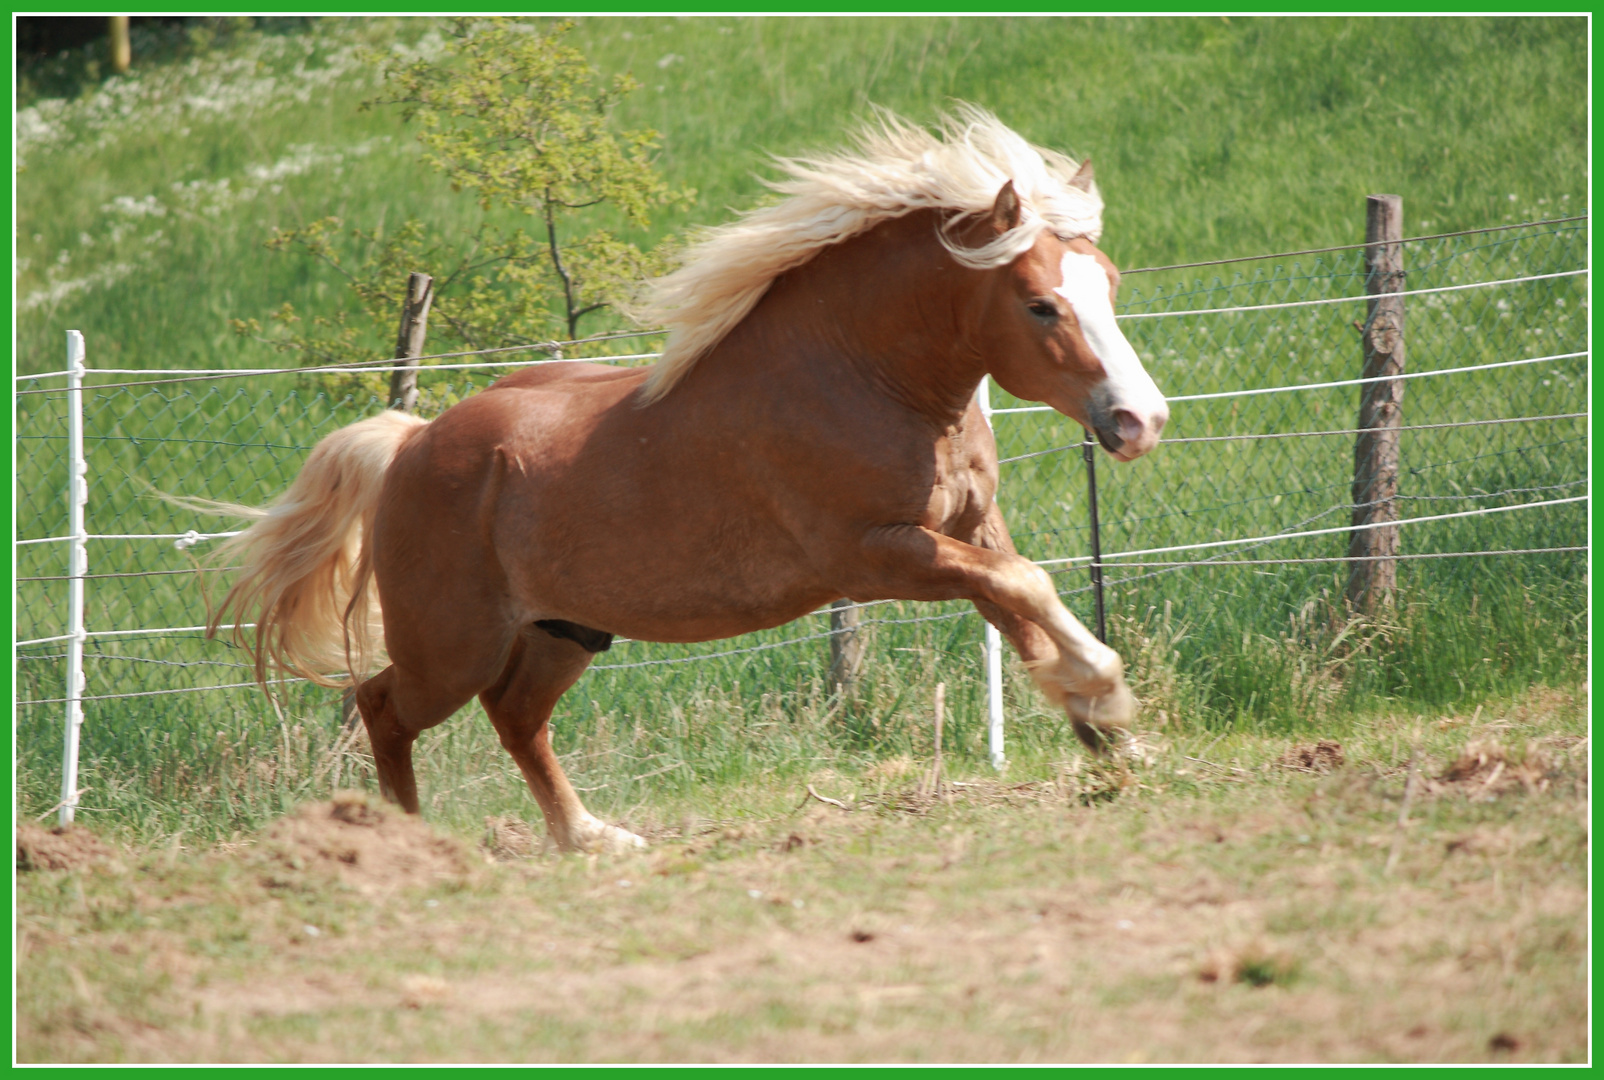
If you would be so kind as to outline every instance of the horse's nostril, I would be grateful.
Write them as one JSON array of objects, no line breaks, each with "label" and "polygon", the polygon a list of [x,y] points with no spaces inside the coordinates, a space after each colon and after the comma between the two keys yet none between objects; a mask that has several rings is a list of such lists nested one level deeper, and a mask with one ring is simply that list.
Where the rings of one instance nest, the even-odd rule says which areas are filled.
[{"label": "horse's nostril", "polygon": [[1116,429],[1120,439],[1126,443],[1138,441],[1143,434],[1145,427],[1144,423],[1131,411],[1124,409],[1116,409],[1113,413]]}]

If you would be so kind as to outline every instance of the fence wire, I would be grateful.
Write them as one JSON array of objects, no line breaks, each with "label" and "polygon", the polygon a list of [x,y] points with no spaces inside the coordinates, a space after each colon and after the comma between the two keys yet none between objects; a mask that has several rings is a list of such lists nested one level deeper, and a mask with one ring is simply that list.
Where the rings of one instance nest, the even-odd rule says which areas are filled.
[{"label": "fence wire", "polygon": [[[1126,321],[1121,326],[1162,390],[1175,401],[1163,444],[1144,460],[1098,470],[1104,551],[1147,549],[1288,531],[1287,524],[1329,511],[1344,515],[1351,509],[1352,443],[1303,436],[1356,430],[1363,304],[1319,305]],[[1453,499],[1466,509],[1507,504],[1500,492],[1586,481],[1587,279],[1574,274],[1488,288],[1421,295],[1406,299],[1406,361],[1410,374],[1559,356],[1551,362],[1409,380],[1403,402],[1401,496]],[[1089,548],[1078,465],[1079,428],[1068,420],[1033,413],[997,419],[1005,507],[1020,550],[1038,560],[1082,554]],[[1204,279],[1185,268],[1126,277],[1121,314],[1250,307],[1365,295],[1362,248],[1234,267]],[[1408,289],[1433,289],[1572,272],[1587,265],[1586,221],[1404,242]],[[1406,551],[1550,548],[1553,537],[1585,538],[1584,510],[1569,505],[1411,534]],[[1334,555],[1335,541],[1316,538],[1276,547],[1288,558]],[[1253,397],[1199,397],[1282,386],[1299,390]],[[1440,571],[1460,578],[1480,572],[1469,561]],[[998,394],[999,407],[1026,406]],[[1523,572],[1501,562],[1499,572]]]},{"label": "fence wire", "polygon": [[[1097,470],[1106,570],[1138,571],[1106,580],[1108,610],[1135,615],[1169,603],[1182,617],[1205,618],[1212,597],[1235,590],[1260,598],[1266,627],[1336,580],[1345,559],[1353,464],[1356,427],[1363,305],[1328,302],[1365,293],[1362,251],[1355,247],[1209,269],[1161,268],[1125,278],[1120,308],[1122,326],[1161,389],[1175,400],[1166,442],[1142,461]],[[132,738],[203,756],[222,730],[273,739],[279,722],[258,691],[238,678],[249,659],[198,632],[227,578],[199,571],[212,538],[231,534],[238,522],[174,507],[155,491],[260,506],[284,490],[318,438],[385,407],[375,371],[212,372],[142,380],[95,370],[91,340],[84,423],[89,472],[85,755],[92,757],[108,724]],[[1456,372],[1407,383],[1399,497],[1435,519],[1405,530],[1398,582],[1405,594],[1467,605],[1489,574],[1536,582],[1580,580],[1586,560],[1587,416],[1588,227],[1585,219],[1405,241],[1408,370]],[[15,624],[19,751],[48,756],[59,743],[67,548],[53,541],[67,533],[66,393],[49,373],[17,380]],[[713,699],[758,701],[821,690],[829,674],[829,614],[820,611],[790,626],[704,646],[618,642],[565,698],[565,722],[686,709]],[[1003,476],[999,499],[1021,554],[1054,565],[1063,596],[1089,621],[1088,587],[1078,584],[1090,551],[1079,426],[1055,413],[1030,412],[999,389],[992,400]],[[871,670],[980,664],[981,622],[969,605],[861,604]],[[424,365],[419,382],[438,408],[483,388],[505,363]],[[338,722],[338,692],[304,684],[283,687],[291,707]],[[1229,551],[1179,562],[1121,561],[1119,554],[1193,550],[1230,541]],[[984,712],[981,701],[948,700],[950,709]],[[638,364],[646,353],[612,358]]]}]

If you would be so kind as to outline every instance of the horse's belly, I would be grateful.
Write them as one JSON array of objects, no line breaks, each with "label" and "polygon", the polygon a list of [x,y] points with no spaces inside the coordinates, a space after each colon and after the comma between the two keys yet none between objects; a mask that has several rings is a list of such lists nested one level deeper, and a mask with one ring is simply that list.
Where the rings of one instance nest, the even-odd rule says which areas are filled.
[{"label": "horse's belly", "polygon": [[777,626],[801,617],[836,598],[834,591],[806,569],[805,565],[766,545],[731,551],[710,547],[688,552],[673,545],[651,545],[629,552],[614,542],[597,558],[556,559],[530,574],[518,590],[529,614],[563,618],[625,637],[647,641],[690,642],[720,639]]}]

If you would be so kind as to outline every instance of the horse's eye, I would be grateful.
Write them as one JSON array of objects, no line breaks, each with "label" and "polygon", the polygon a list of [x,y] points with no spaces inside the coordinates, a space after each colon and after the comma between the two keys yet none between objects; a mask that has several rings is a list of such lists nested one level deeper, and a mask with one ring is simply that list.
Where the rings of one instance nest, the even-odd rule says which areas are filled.
[{"label": "horse's eye", "polygon": [[1058,306],[1048,299],[1034,299],[1027,304],[1027,308],[1032,314],[1045,319],[1055,319],[1059,317]]}]

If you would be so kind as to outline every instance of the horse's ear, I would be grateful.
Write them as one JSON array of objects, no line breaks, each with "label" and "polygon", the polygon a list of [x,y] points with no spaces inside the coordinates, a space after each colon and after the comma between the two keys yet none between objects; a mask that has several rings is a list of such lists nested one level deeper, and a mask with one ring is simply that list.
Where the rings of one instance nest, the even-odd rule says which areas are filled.
[{"label": "horse's ear", "polygon": [[1018,227],[1022,217],[1020,202],[1011,178],[1001,188],[993,205],[990,216],[991,224],[999,234],[1010,231]]},{"label": "horse's ear", "polygon": [[1068,186],[1090,193],[1094,179],[1094,174],[1091,160],[1088,156],[1081,164],[1075,175],[1068,182]]}]

